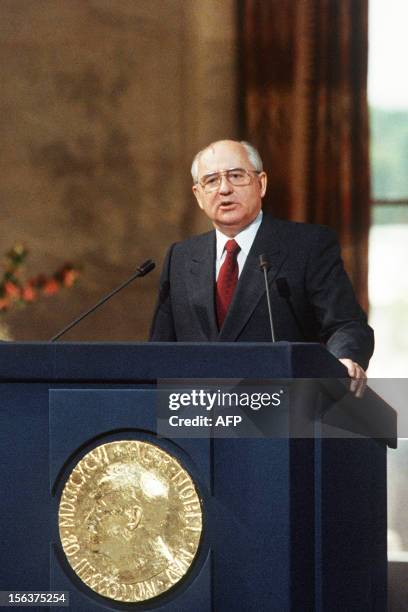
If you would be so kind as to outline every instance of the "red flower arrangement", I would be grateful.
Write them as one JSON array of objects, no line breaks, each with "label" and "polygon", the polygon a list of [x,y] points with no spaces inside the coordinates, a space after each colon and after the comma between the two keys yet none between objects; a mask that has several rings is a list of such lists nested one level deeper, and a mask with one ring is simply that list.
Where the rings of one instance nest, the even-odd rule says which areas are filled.
[{"label": "red flower arrangement", "polygon": [[71,288],[75,283],[79,275],[79,269],[72,264],[67,262],[52,275],[48,276],[41,274],[35,277],[25,280],[22,276],[22,267],[28,255],[28,250],[22,244],[15,244],[6,254],[3,277],[0,276],[0,313],[5,312],[16,306],[23,306],[36,301],[41,295],[50,296],[55,294],[64,288]]}]

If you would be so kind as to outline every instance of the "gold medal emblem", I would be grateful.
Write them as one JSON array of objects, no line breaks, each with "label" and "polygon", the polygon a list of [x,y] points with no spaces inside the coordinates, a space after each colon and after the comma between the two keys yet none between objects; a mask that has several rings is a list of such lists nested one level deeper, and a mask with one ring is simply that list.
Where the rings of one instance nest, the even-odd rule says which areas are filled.
[{"label": "gold medal emblem", "polygon": [[192,479],[175,458],[158,446],[144,441],[124,440],[100,445],[84,456],[74,469],[64,487],[59,508],[59,529],[62,545],[70,566],[86,585],[101,595],[118,601],[135,602],[148,600],[165,592],[182,579],[188,571],[197,553],[202,530],[202,511],[198,494]]}]

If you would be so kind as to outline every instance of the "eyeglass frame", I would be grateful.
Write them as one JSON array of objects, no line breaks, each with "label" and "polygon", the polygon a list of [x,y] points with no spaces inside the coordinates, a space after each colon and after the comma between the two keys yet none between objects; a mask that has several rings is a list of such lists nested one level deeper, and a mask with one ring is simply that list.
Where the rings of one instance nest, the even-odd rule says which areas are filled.
[{"label": "eyeglass frame", "polygon": [[[219,189],[222,180],[222,176],[225,176],[228,183],[236,187],[242,187],[250,185],[252,182],[253,177],[250,173],[255,174],[259,176],[263,171],[253,170],[248,170],[244,168],[238,167],[234,167],[229,169],[215,172],[211,172],[205,175],[199,180],[195,183],[201,186],[205,193],[210,193]],[[245,172],[248,176],[250,182],[240,185],[234,185],[229,179],[227,175],[234,170],[237,171],[239,170]],[[208,191],[207,192],[205,186],[202,182],[203,178],[204,179],[213,176],[219,178],[216,186]]]}]

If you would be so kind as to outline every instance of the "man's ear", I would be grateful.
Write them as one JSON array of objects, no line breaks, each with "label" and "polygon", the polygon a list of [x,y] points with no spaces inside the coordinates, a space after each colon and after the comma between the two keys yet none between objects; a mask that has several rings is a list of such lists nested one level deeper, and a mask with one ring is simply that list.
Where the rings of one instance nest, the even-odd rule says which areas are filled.
[{"label": "man's ear", "polygon": [[260,192],[261,198],[263,198],[266,192],[267,184],[267,176],[265,172],[261,172],[258,176],[260,184]]},{"label": "man's ear", "polygon": [[197,185],[193,185],[192,190],[194,194],[200,208],[204,210],[204,206],[202,200],[202,195],[200,189]]}]

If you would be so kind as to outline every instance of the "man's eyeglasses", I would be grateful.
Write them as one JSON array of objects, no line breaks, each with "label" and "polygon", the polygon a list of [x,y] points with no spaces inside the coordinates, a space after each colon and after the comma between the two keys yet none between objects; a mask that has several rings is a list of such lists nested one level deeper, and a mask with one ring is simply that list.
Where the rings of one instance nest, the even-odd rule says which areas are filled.
[{"label": "man's eyeglasses", "polygon": [[229,183],[234,186],[245,186],[250,184],[253,178],[253,174],[259,174],[259,172],[252,170],[248,171],[241,168],[235,168],[227,170],[213,173],[203,176],[198,183],[203,187],[204,192],[209,193],[218,189],[221,184],[222,176],[225,176]]}]

